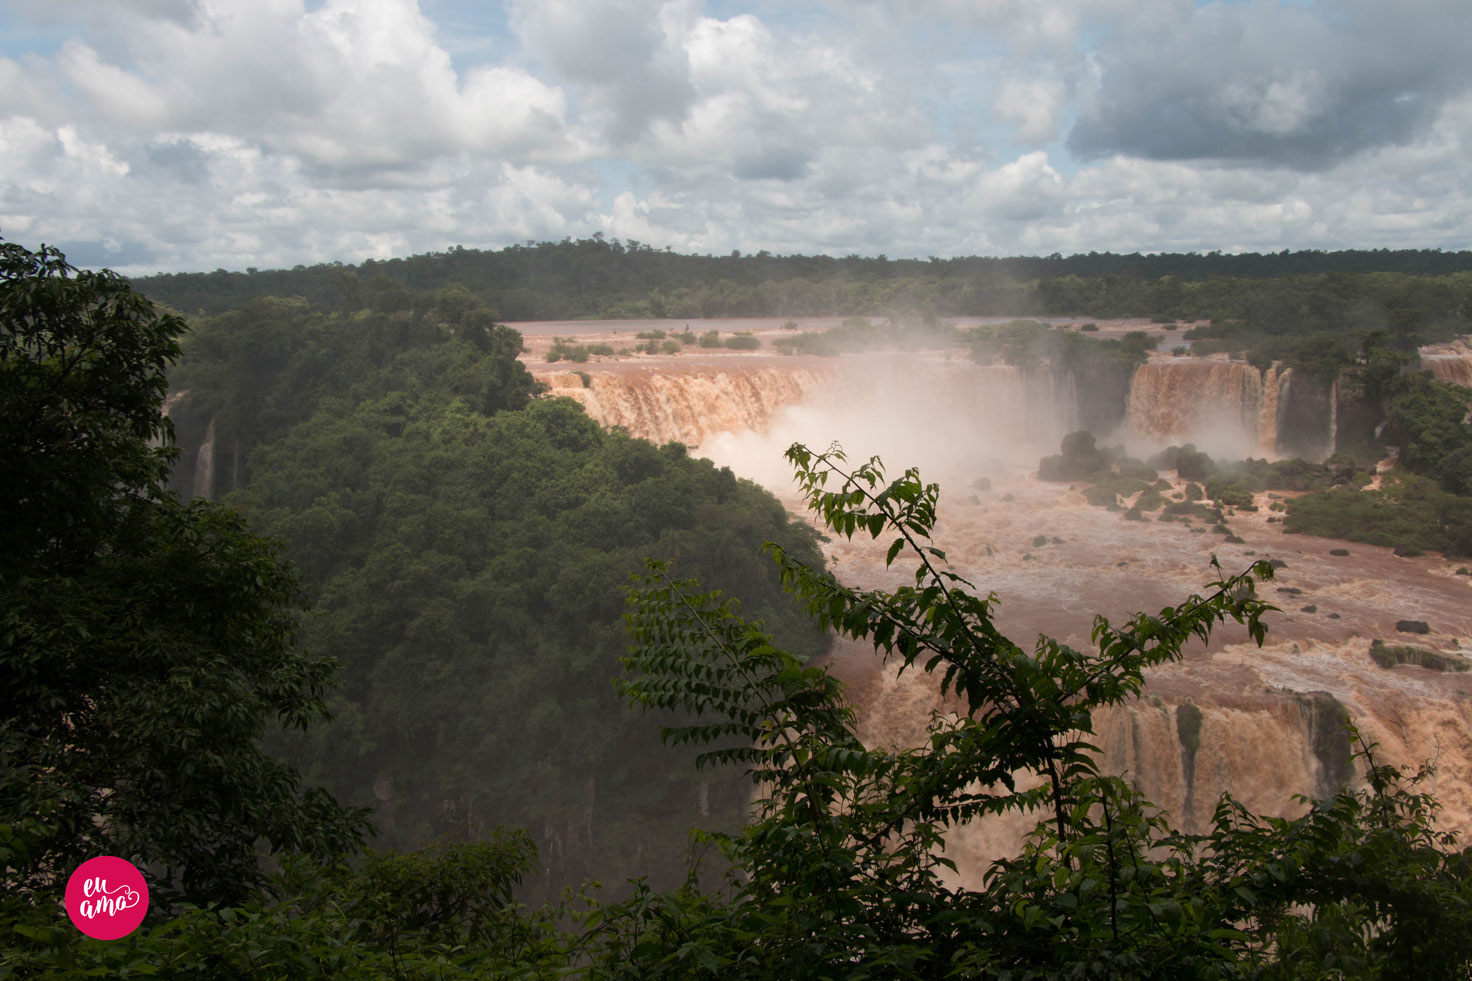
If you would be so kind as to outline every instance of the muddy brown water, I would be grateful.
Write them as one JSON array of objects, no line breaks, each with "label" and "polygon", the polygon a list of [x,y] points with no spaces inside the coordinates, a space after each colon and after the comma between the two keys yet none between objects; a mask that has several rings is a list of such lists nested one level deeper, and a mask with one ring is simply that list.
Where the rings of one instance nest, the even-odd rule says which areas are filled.
[{"label": "muddy brown water", "polygon": [[[1382,761],[1413,767],[1432,760],[1438,768],[1426,786],[1441,799],[1443,828],[1472,832],[1472,673],[1437,672],[1411,665],[1383,669],[1368,656],[1371,640],[1419,646],[1472,662],[1472,579],[1440,556],[1396,557],[1389,549],[1284,533],[1267,494],[1257,495],[1257,512],[1229,510],[1227,524],[1242,543],[1229,543],[1200,523],[1137,521],[1086,503],[1079,488],[1037,480],[1036,459],[1055,450],[1063,421],[1034,418],[1041,410],[1012,372],[949,362],[941,354],[832,359],[775,356],[768,345],[784,332],[779,321],[689,321],[690,330],[753,330],[765,345],[757,353],[690,349],[679,354],[600,359],[573,366],[543,360],[553,336],[630,345],[637,330],[672,329],[670,322],[586,322],[519,326],[528,336],[527,365],[558,394],[578,398],[598,420],[659,441],[675,439],[773,490],[792,512],[807,517],[780,454],[795,437],[818,447],[837,437],[859,458],[878,452],[897,471],[912,464],[942,485],[936,540],[954,569],[997,599],[997,626],[1026,648],[1040,632],[1086,647],[1096,613],[1114,620],[1175,605],[1213,580],[1212,555],[1228,575],[1268,557],[1284,564],[1260,593],[1280,609],[1268,616],[1268,641],[1259,649],[1236,624],[1217,629],[1209,645],[1191,645],[1181,661],[1151,671],[1144,698],[1095,719],[1105,767],[1128,778],[1188,831],[1205,830],[1219,794],[1229,791],[1251,809],[1284,816],[1302,812],[1293,796],[1329,793],[1337,764],[1314,753],[1330,697],[1349,713]],[[836,644],[831,667],[850,687],[867,741],[895,745],[917,745],[933,712],[952,709],[924,674],[897,672],[860,644]],[[891,588],[908,580],[911,565],[883,566],[888,537],[825,543],[830,568],[849,586]],[[991,857],[1015,849],[1033,819],[1016,816],[958,830],[948,838],[962,881],[975,883]],[[1202,415],[1190,385],[1156,385],[1150,400],[1130,407],[1140,430]],[[1176,713],[1188,702],[1202,711],[1200,748],[1188,749]],[[1430,632],[1408,636],[1395,629],[1400,620],[1426,621]],[[1117,322],[1102,325],[1113,334],[1145,325]],[[803,329],[831,325],[830,321],[799,321]]]}]

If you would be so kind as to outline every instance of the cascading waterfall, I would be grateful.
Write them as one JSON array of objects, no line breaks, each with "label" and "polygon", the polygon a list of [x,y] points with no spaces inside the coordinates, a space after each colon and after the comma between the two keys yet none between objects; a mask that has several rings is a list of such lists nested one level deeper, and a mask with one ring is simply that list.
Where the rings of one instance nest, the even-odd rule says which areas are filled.
[{"label": "cascading waterfall", "polygon": [[[1031,462],[1055,450],[1063,433],[1099,422],[1082,414],[1076,376],[1063,370],[980,364],[929,354],[892,354],[813,358],[732,360],[730,365],[675,361],[655,367],[626,363],[591,365],[589,370],[542,373],[553,395],[575,398],[598,422],[659,443],[675,441],[706,449],[758,434],[782,433],[801,441],[877,442],[902,449],[905,443],[883,439],[892,430],[908,428],[905,442],[939,432],[973,457],[980,453],[1008,464]],[[1217,457],[1277,456],[1287,453],[1322,456],[1332,452],[1338,429],[1338,385],[1301,387],[1292,370],[1273,366],[1263,371],[1244,363],[1218,359],[1158,358],[1137,368],[1129,385],[1122,433],[1096,432],[1100,438],[1123,438],[1136,453],[1189,441]],[[972,430],[957,444],[955,420],[967,420]]]},{"label": "cascading waterfall", "polygon": [[634,435],[660,444],[675,441],[696,447],[720,432],[765,431],[780,408],[803,402],[822,385],[828,373],[820,368],[805,367],[790,371],[773,368],[743,369],[738,365],[728,369],[680,371],[631,370],[627,371],[561,372],[546,377],[554,395],[570,397],[582,404],[591,417],[608,427],[621,426]]},{"label": "cascading waterfall", "polygon": [[1329,415],[1327,444],[1331,454],[1337,446],[1338,432],[1339,384],[1337,376],[1331,383],[1329,397]]},{"label": "cascading waterfall", "polygon": [[215,422],[212,416],[208,425],[204,439],[199,448],[195,463],[194,478],[191,496],[212,499],[215,487],[215,463],[214,459],[215,443]]},{"label": "cascading waterfall", "polygon": [[1462,339],[1448,343],[1421,348],[1421,366],[1432,373],[1436,380],[1466,387],[1472,387],[1472,342]]},{"label": "cascading waterfall", "polygon": [[1278,426],[1279,385],[1286,383],[1287,371],[1280,376],[1275,366],[1264,375],[1251,365],[1217,359],[1163,359],[1150,361],[1136,369],[1130,389],[1126,418],[1128,436],[1148,444],[1194,443],[1216,456],[1245,457],[1256,453],[1275,454]]},{"label": "cascading waterfall", "polygon": [[1263,456],[1276,456],[1278,435],[1278,414],[1281,389],[1287,384],[1288,369],[1280,369],[1276,363],[1267,369],[1262,378],[1262,396],[1257,419],[1257,452]]}]

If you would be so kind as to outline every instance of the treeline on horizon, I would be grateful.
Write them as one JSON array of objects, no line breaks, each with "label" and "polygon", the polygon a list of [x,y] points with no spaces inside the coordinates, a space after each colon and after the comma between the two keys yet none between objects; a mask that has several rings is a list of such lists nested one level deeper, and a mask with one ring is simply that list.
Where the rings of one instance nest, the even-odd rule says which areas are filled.
[{"label": "treeline on horizon", "polygon": [[1298,315],[1323,320],[1327,310],[1344,303],[1377,308],[1385,319],[1416,319],[1428,305],[1463,316],[1472,292],[1472,251],[1364,250],[1226,254],[1077,254],[1072,256],[899,259],[854,256],[688,255],[598,236],[588,239],[524,244],[489,252],[456,246],[448,251],[353,265],[327,263],[284,270],[162,274],[133,280],[141,292],[186,314],[217,314],[266,296],[300,296],[317,306],[394,312],[413,308],[420,293],[463,287],[504,321],[854,315],[959,316],[1077,315],[1101,318],[1130,316],[1196,320]]}]

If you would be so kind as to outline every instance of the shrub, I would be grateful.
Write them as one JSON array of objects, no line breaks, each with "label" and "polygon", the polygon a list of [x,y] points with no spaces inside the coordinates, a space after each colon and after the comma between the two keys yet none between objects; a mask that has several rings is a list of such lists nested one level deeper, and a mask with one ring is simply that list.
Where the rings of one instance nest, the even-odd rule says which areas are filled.
[{"label": "shrub", "polygon": [[1252,506],[1254,498],[1254,493],[1262,488],[1260,482],[1248,474],[1219,471],[1206,480],[1204,486],[1205,495],[1222,505],[1237,507]]},{"label": "shrub", "polygon": [[1407,645],[1388,645],[1379,639],[1372,641],[1369,650],[1370,657],[1381,667],[1388,669],[1404,664],[1410,664],[1438,672],[1467,672],[1471,666],[1465,658]]},{"label": "shrub", "polygon": [[1131,458],[1126,458],[1119,461],[1114,468],[1122,476],[1145,481],[1155,481],[1159,477],[1156,469],[1137,459]]},{"label": "shrub", "polygon": [[1165,503],[1165,499],[1153,485],[1141,491],[1133,507],[1138,510],[1152,511],[1162,507]]},{"label": "shrub", "polygon": [[[1096,447],[1094,435],[1082,429],[1068,434],[1062,440],[1059,454],[1041,459],[1039,465],[1039,479],[1051,481],[1072,481],[1085,479],[1109,471],[1110,459],[1107,452]],[[1152,471],[1149,478],[1156,476]]]}]

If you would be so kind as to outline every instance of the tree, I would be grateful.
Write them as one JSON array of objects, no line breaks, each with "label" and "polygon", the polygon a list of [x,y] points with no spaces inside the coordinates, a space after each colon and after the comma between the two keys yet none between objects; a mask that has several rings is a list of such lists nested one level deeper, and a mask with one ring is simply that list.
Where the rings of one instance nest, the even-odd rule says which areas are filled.
[{"label": "tree", "polygon": [[115,274],[77,271],[54,249],[29,250],[6,242],[0,245],[0,443],[3,447],[0,624],[0,887],[10,902],[39,903],[56,894],[76,864],[101,853],[126,857],[148,870],[154,906],[240,899],[261,879],[259,851],[335,853],[361,844],[363,816],[342,810],[324,791],[303,788],[294,770],[263,753],[259,744],[269,725],[305,725],[319,714],[334,664],[295,649],[299,580],[272,543],[251,535],[233,510],[200,501],[186,504],[163,489],[173,455],[163,411],[166,365],[177,353],[182,321],[159,313]]},{"label": "tree", "polygon": [[[1185,836],[1121,780],[1099,772],[1089,742],[1094,711],[1138,696],[1147,667],[1180,658],[1184,643],[1231,619],[1261,644],[1268,605],[1257,597],[1255,583],[1273,576],[1268,562],[1210,584],[1208,593],[1118,627],[1096,617],[1093,653],[1042,636],[1030,652],[998,633],[991,618],[996,596],[979,597],[931,542],[939,491],[912,470],[888,482],[877,459],[852,468],[837,449],[818,455],[797,444],[787,452],[811,506],[836,534],[894,534],[887,562],[906,554],[916,562],[914,584],[890,591],[852,589],[769,546],[786,582],[822,625],[867,640],[902,668],[934,672],[962,707],[934,717],[922,748],[895,752],[862,745],[838,680],[777,648],[759,624],[745,623],[732,602],[673,579],[657,563],[630,596],[627,697],[644,706],[690,712],[694,720],[660,730],[668,741],[706,746],[703,761],[744,765],[762,793],[754,820],[738,836],[712,836],[736,865],[725,897],[639,895],[607,952],[611,973],[731,977],[1465,977],[1472,955],[1472,856],[1430,829],[1436,803],[1414,789],[1419,778],[1377,764],[1362,742],[1368,788],[1314,803],[1299,820],[1257,818],[1224,796],[1209,835]],[[1022,855],[995,863],[980,890],[946,885],[941,844],[948,830],[1008,810],[1040,818]]]}]

